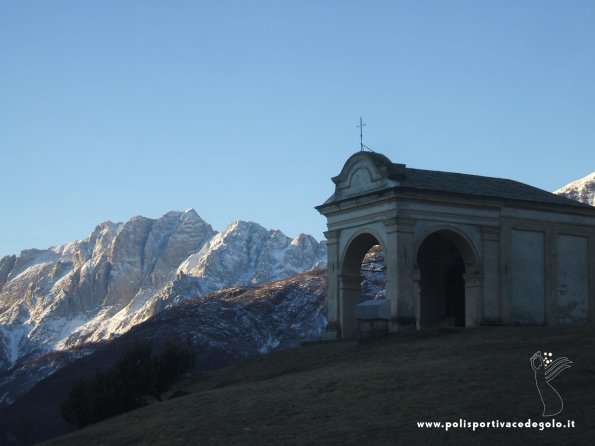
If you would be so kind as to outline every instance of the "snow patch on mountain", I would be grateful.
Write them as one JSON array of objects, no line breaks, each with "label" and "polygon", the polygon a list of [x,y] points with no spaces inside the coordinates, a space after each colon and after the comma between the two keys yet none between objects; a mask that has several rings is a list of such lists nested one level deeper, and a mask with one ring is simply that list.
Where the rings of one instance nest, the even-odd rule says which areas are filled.
[{"label": "snow patch on mountain", "polygon": [[73,340],[83,327],[92,327],[99,330],[103,339],[118,333],[117,328],[129,329],[127,327],[113,326],[109,319],[120,312],[133,308],[136,299],[145,300],[175,278],[175,272],[180,263],[203,246],[216,232],[192,210],[184,212],[169,212],[157,220],[137,216],[125,223],[103,222],[85,239],[43,250],[32,249],[23,251],[20,256],[8,256],[0,260],[0,326],[3,330],[0,351],[0,368],[14,364],[19,357],[37,350],[44,352],[69,346],[65,340]]},{"label": "snow patch on mountain", "polygon": [[[81,359],[79,363],[60,371],[56,380],[43,382],[30,392],[32,396],[38,392],[59,404],[63,396],[59,382],[66,383],[62,388],[67,388],[75,379],[91,377],[97,366],[109,367],[132,345],[151,343],[157,348],[169,342],[190,342],[195,353],[197,370],[206,370],[225,366],[242,359],[280,349],[299,346],[302,341],[325,339],[327,278],[326,269],[310,271],[290,278],[259,285],[238,286],[214,292],[206,296],[193,296],[189,287],[182,303],[168,308],[134,327],[126,333],[110,342],[67,350],[54,351],[43,355],[28,355],[10,370],[0,373],[0,407],[10,404],[32,388],[34,384],[74,361]],[[34,419],[39,414],[34,410],[26,412]]]},{"label": "snow patch on mountain", "polygon": [[197,283],[200,294],[207,294],[213,291],[235,285],[264,283],[272,280],[286,278],[325,264],[326,250],[323,243],[318,243],[312,236],[300,235],[293,240],[277,230],[267,230],[256,223],[240,221],[232,222],[223,232],[216,235],[197,253],[188,257],[178,268],[178,276],[187,275],[202,279]]},{"label": "snow patch on mountain", "polygon": [[595,171],[585,177],[570,183],[555,191],[554,193],[595,207]]},{"label": "snow patch on mountain", "polygon": [[276,230],[268,230],[255,223],[235,221],[219,234],[200,218],[192,208],[183,212],[169,212],[157,219],[135,217],[124,223],[103,222],[85,239],[42,250],[32,249],[23,251],[20,256],[6,256],[0,260],[0,371],[10,368],[26,355],[42,355],[53,350],[70,350],[78,346],[114,338],[174,303],[232,286],[260,284],[272,280],[287,278],[325,264],[326,250],[325,244],[303,234],[293,239]]}]

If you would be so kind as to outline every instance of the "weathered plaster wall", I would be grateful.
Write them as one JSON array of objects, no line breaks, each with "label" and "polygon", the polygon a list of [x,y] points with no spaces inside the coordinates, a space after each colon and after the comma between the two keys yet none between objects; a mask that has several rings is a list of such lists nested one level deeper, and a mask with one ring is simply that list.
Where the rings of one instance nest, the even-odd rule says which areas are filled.
[{"label": "weathered plaster wall", "polygon": [[558,234],[557,239],[557,245],[558,311],[558,323],[563,324],[581,324],[587,322],[588,298],[589,287],[588,274],[588,238],[562,234]]},{"label": "weathered plaster wall", "polygon": [[513,230],[512,235],[512,322],[523,324],[545,324],[545,254],[544,233],[531,231]]}]

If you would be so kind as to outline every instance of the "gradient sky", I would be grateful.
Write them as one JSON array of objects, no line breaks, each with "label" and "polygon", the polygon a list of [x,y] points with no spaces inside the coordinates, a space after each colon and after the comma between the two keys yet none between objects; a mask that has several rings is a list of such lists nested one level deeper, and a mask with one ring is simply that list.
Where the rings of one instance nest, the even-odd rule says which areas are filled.
[{"label": "gradient sky", "polygon": [[168,211],[193,208],[218,231],[235,219],[251,220],[294,236],[303,231],[321,239],[326,220],[313,209],[334,192],[331,177],[337,174],[348,157],[359,148],[359,115],[365,120],[364,143],[393,160],[414,167],[510,178],[552,191],[595,170],[595,1],[459,1],[321,1],[125,1],[24,1],[0,0],[0,257],[28,248],[42,248],[86,237],[102,220],[125,221],[137,214],[155,218]]}]

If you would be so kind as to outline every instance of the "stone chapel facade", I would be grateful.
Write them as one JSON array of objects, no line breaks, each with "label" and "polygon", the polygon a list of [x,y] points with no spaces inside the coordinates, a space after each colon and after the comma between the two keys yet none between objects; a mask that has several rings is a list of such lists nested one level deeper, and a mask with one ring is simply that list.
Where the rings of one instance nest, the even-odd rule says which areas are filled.
[{"label": "stone chapel facade", "polygon": [[332,339],[348,339],[357,336],[356,306],[360,301],[362,259],[372,246],[379,244],[384,252],[385,264],[386,298],[390,303],[389,331],[453,325],[471,327],[483,324],[530,325],[573,325],[595,323],[595,208],[512,180],[409,168],[405,165],[393,163],[383,154],[362,151],[350,156],[339,175],[333,178],[335,193],[316,209],[327,218],[328,268],[328,317],[327,338]]}]

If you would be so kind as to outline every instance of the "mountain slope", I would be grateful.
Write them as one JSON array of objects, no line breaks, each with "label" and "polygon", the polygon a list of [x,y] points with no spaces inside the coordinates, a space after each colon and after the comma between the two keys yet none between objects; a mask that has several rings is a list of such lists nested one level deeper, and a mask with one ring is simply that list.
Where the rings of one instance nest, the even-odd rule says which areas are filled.
[{"label": "mountain slope", "polygon": [[[60,417],[59,408],[74,380],[90,378],[97,367],[111,367],[126,349],[138,343],[151,342],[157,349],[168,341],[183,342],[191,341],[195,353],[197,370],[213,369],[276,349],[295,347],[305,340],[318,340],[324,337],[325,325],[326,274],[324,270],[316,270],[287,279],[257,286],[231,288],[202,297],[197,297],[167,309],[133,328],[123,335],[97,348],[95,352],[66,365],[39,383],[9,406],[0,410],[0,444],[7,443],[11,439],[17,444],[29,444],[67,431],[68,427]],[[16,386],[14,381],[9,388],[0,388],[0,392],[13,390]],[[63,357],[57,357],[55,361],[63,361]],[[58,352],[64,356],[68,352]]]},{"label": "mountain slope", "polygon": [[125,324],[108,324],[114,317],[132,313],[137,305],[174,278],[177,266],[190,255],[198,250],[214,235],[214,231],[192,209],[183,213],[171,212],[156,220],[137,216],[123,224],[105,222],[98,226],[87,239],[48,249],[23,251],[19,257],[3,258],[6,274],[0,289],[0,330],[4,337],[0,345],[0,370],[14,364],[22,356],[36,351],[45,352],[70,346],[65,340],[84,325],[93,326],[97,335],[94,340],[105,339],[129,329]]},{"label": "mountain slope", "polygon": [[[213,444],[237,445],[252,444],[359,445],[431,445],[448,444],[467,445],[538,444],[543,446],[566,444],[589,445],[595,437],[595,402],[591,386],[594,372],[592,346],[595,341],[595,329],[591,327],[482,327],[475,329],[447,329],[405,334],[395,334],[379,341],[362,344],[347,342],[312,345],[259,357],[226,369],[199,375],[184,389],[191,394],[143,408],[88,427],[46,443],[50,445],[74,445],[100,443],[106,446],[128,444],[160,445]],[[559,422],[575,421],[575,428],[503,428],[452,429],[418,428],[419,421],[458,422],[462,419],[468,422],[547,422],[552,420],[541,416],[543,408],[529,361],[533,352],[545,350],[572,360],[573,364],[552,382],[564,400],[564,411],[554,419]]]},{"label": "mountain slope", "polygon": [[585,177],[570,183],[554,192],[556,194],[564,196],[567,198],[573,199],[589,205],[595,206],[595,171]]},{"label": "mountain slope", "polygon": [[135,217],[125,223],[105,222],[98,226],[87,239],[43,250],[26,250],[19,256],[8,256],[0,259],[0,406],[10,403],[16,394],[10,382],[20,382],[19,391],[51,373],[68,361],[92,350],[95,344],[118,336],[172,304],[231,286],[263,283],[267,281],[289,277],[324,264],[326,253],[325,245],[306,235],[301,235],[293,240],[279,231],[267,230],[256,223],[234,222],[219,235],[191,209],[184,212],[170,212],[158,219]]}]

